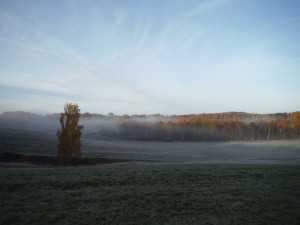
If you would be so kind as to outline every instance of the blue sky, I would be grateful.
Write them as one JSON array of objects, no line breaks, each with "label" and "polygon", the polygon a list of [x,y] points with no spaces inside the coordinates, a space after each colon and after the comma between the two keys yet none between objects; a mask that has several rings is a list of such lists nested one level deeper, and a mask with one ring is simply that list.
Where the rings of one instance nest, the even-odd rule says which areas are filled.
[{"label": "blue sky", "polygon": [[242,111],[258,113],[290,112],[300,110],[300,0],[208,0],[202,1],[182,0],[119,0],[96,1],[84,0],[24,0],[20,1],[0,0],[0,112],[19,110],[41,113],[61,112],[66,102],[78,103],[83,112],[126,114],[150,114],[154,113],[171,114],[208,113],[234,111]]}]

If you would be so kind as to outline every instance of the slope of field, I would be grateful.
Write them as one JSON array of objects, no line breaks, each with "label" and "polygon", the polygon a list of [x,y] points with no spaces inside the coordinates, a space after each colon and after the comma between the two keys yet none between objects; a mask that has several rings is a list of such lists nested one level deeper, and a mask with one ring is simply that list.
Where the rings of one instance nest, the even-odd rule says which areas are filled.
[{"label": "slope of field", "polygon": [[[83,157],[98,158],[124,159],[129,160],[149,160],[161,162],[178,163],[231,163],[238,164],[242,163],[251,164],[300,164],[300,140],[278,141],[237,142],[168,142],[146,141],[134,141],[114,139],[82,139],[83,145],[82,147]],[[29,131],[8,129],[0,129],[0,151],[18,153],[30,155],[56,156],[56,136],[52,133],[45,133],[33,131]]]},{"label": "slope of field", "polygon": [[41,169],[0,168],[0,196],[1,200],[0,211],[0,224],[40,225],[47,224],[111,224],[236,224],[299,224],[300,218],[300,167],[288,165],[184,165],[139,165],[88,167]]}]

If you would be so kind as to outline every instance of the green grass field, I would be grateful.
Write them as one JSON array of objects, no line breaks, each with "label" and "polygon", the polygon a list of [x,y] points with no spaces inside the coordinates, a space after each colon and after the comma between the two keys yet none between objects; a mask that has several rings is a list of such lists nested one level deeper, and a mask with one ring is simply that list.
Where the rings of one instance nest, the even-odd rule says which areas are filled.
[{"label": "green grass field", "polygon": [[300,166],[276,165],[117,165],[113,166],[64,168],[0,168],[1,182],[1,214],[0,225],[21,224],[39,225],[46,224],[86,224],[90,225],[95,224],[300,224]]}]

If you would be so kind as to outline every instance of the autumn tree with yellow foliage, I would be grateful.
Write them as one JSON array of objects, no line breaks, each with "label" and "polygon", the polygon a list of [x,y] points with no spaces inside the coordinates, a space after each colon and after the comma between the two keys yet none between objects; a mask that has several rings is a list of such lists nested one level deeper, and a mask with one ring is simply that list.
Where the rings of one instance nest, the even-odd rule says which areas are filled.
[{"label": "autumn tree with yellow foliage", "polygon": [[78,125],[79,120],[80,116],[80,110],[77,104],[66,103],[64,107],[64,113],[61,113],[60,118],[61,129],[57,131],[58,142],[57,146],[58,150],[57,152],[57,156],[62,165],[67,166],[71,164],[73,157],[77,158],[81,158],[81,143],[80,139],[82,132],[80,131],[84,129],[83,125]]}]

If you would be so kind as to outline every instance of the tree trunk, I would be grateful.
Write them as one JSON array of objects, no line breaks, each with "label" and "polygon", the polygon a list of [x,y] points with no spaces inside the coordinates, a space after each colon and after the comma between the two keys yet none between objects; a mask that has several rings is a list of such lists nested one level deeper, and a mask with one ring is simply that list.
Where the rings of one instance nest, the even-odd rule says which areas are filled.
[{"label": "tree trunk", "polygon": [[281,140],[283,140],[282,129],[281,127],[280,129],[280,134]]}]

